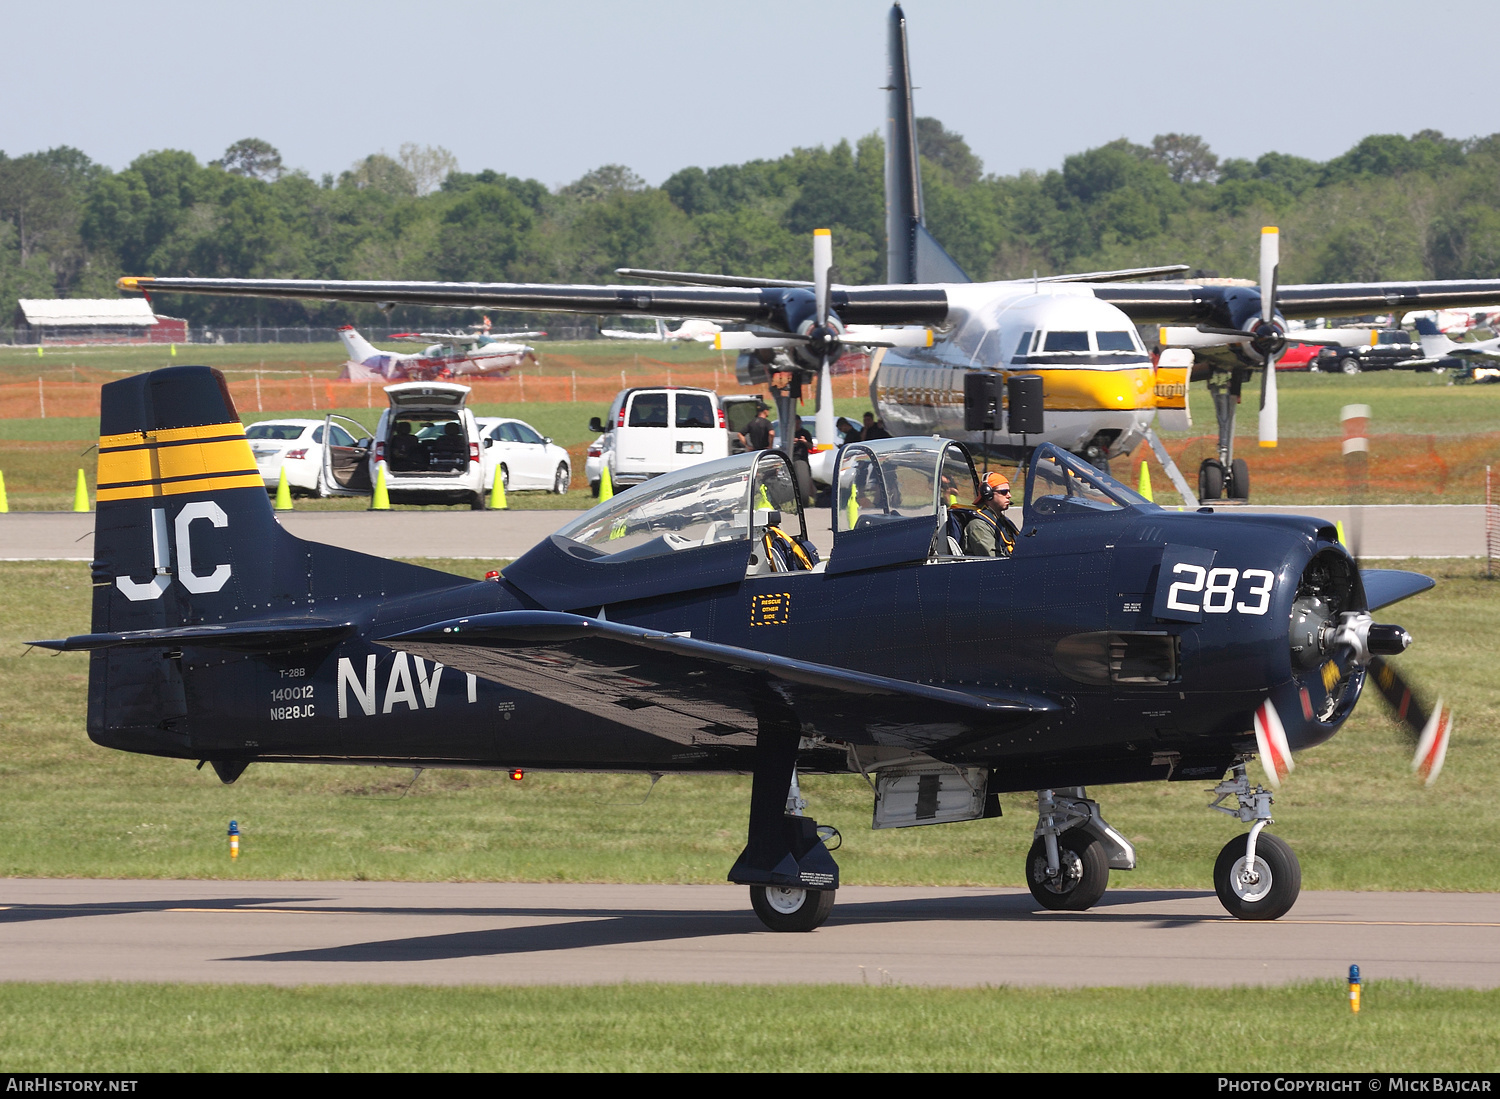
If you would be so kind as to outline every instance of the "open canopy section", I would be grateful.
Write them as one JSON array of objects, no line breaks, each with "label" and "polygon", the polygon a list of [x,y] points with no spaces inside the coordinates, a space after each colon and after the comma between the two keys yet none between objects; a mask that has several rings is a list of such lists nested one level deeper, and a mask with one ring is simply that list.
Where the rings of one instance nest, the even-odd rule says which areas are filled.
[{"label": "open canopy section", "polygon": [[927,559],[950,504],[973,504],[979,485],[968,451],[960,444],[939,438],[909,436],[846,445],[840,453],[834,502],[834,548],[827,571],[836,573]]},{"label": "open canopy section", "polygon": [[747,453],[692,466],[650,480],[600,504],[548,538],[505,570],[505,578],[543,605],[555,609],[584,608],[738,581],[750,573],[775,568],[761,551],[769,529],[777,528],[790,538],[806,538],[804,510],[788,456],[777,451]]},{"label": "open canopy section", "polygon": [[1027,517],[1077,513],[1109,512],[1140,505],[1156,506],[1144,497],[1082,459],[1052,444],[1043,444],[1034,450],[1027,476],[1025,510]]}]

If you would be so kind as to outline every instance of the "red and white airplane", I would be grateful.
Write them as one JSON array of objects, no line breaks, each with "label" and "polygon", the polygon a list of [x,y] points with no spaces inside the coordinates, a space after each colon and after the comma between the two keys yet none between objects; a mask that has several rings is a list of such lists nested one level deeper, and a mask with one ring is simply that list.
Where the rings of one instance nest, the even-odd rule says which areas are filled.
[{"label": "red and white airplane", "polygon": [[438,380],[464,376],[503,376],[526,359],[537,360],[533,347],[510,340],[546,334],[538,331],[490,334],[487,323],[473,333],[399,333],[391,335],[390,339],[414,342],[434,341],[420,351],[407,353],[381,351],[369,343],[351,326],[340,327],[339,334],[349,356],[340,380],[393,382]]}]

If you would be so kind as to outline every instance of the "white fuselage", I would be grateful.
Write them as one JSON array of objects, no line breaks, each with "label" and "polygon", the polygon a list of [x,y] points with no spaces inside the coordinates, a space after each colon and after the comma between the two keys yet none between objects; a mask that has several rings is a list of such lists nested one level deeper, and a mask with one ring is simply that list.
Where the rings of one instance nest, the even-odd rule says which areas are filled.
[{"label": "white fuselage", "polygon": [[1118,308],[1097,298],[1086,285],[1007,282],[947,285],[949,316],[930,348],[888,350],[871,373],[871,400],[891,434],[937,434],[970,442],[984,442],[984,433],[964,431],[964,376],[971,371],[1040,375],[1044,380],[1044,433],[1023,438],[1003,430],[990,433],[989,441],[997,445],[1035,445],[1046,441],[1079,453],[1098,437],[1110,456],[1128,454],[1141,441],[1156,412],[1154,367],[1129,318]]}]

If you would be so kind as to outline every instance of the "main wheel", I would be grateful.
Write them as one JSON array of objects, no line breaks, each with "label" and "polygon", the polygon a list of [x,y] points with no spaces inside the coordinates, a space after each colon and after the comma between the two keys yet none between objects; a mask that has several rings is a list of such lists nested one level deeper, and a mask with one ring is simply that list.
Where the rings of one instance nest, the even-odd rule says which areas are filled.
[{"label": "main wheel", "polygon": [[1225,472],[1220,462],[1216,459],[1206,459],[1200,464],[1199,477],[1199,500],[1216,500],[1222,497],[1225,485]]},{"label": "main wheel", "polygon": [[750,886],[751,903],[756,915],[768,929],[778,932],[805,932],[813,930],[825,922],[833,909],[835,898],[835,890],[815,890],[796,887],[770,886]]},{"label": "main wheel", "polygon": [[570,487],[570,473],[566,463],[559,463],[555,474],[553,492],[558,495],[565,495]]},{"label": "main wheel", "polygon": [[1339,360],[1339,367],[1342,372],[1347,375],[1357,375],[1362,371],[1358,359],[1354,356],[1347,356]]},{"label": "main wheel", "polygon": [[1237,458],[1232,461],[1229,482],[1229,497],[1236,500],[1248,501],[1250,494],[1250,481],[1247,462],[1243,459]]},{"label": "main wheel", "polygon": [[1231,915],[1241,920],[1275,920],[1291,909],[1300,892],[1300,864],[1291,848],[1277,836],[1263,832],[1257,838],[1253,879],[1245,860],[1248,844],[1248,833],[1237,835],[1226,844],[1217,858],[1214,871],[1215,889],[1222,904]]},{"label": "main wheel", "polygon": [[1102,897],[1108,885],[1108,859],[1101,842],[1084,829],[1071,829],[1058,837],[1060,873],[1056,879],[1048,879],[1045,843],[1041,837],[1036,838],[1027,856],[1026,867],[1027,883],[1033,896],[1043,908],[1062,911],[1083,911],[1095,905]]}]

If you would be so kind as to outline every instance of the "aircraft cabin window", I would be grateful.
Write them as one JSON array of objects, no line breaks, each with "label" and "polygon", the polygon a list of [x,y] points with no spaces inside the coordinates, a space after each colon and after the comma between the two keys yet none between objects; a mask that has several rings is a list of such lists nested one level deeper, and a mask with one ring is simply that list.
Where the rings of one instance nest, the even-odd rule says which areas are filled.
[{"label": "aircraft cabin window", "polygon": [[1015,351],[1014,358],[1024,358],[1029,352],[1033,335],[1033,331],[1026,331],[1023,334]]},{"label": "aircraft cabin window", "polygon": [[1089,332],[1085,331],[1048,331],[1045,338],[1043,352],[1090,352]]},{"label": "aircraft cabin window", "polygon": [[1128,331],[1100,331],[1095,334],[1099,351],[1130,352],[1137,350],[1132,333]]}]

